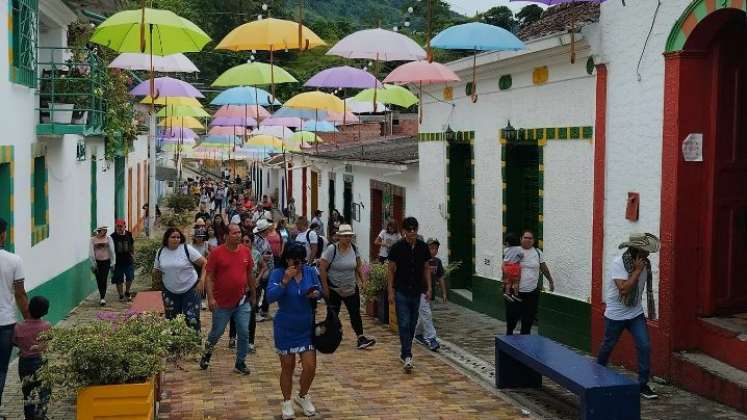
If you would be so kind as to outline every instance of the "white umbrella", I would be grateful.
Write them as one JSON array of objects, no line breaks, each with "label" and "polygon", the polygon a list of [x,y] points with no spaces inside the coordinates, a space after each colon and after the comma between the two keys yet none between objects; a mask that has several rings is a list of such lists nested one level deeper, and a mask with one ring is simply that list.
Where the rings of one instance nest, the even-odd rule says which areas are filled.
[{"label": "white umbrella", "polygon": [[[372,102],[368,101],[363,102],[355,100],[354,98],[346,98],[345,101],[348,111],[356,114],[371,113],[375,113],[374,108]],[[377,102],[376,106],[377,112],[385,112],[389,109],[381,102]]]},{"label": "white umbrella", "polygon": [[283,126],[260,126],[262,127],[252,130],[251,135],[267,135],[272,136],[283,139],[289,137],[293,135],[293,131]]},{"label": "white umbrella", "polygon": [[[190,73],[199,72],[199,69],[183,54],[179,53],[166,56],[153,56],[153,68],[155,72],[170,73]],[[108,67],[129,70],[150,70],[150,62],[151,58],[149,54],[135,53],[122,53],[110,63]]]}]

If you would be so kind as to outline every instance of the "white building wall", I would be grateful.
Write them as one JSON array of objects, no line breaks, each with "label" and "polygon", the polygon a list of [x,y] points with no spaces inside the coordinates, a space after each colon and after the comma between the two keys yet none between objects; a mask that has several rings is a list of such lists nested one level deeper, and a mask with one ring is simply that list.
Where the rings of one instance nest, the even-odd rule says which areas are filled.
[{"label": "white building wall", "polygon": [[[571,65],[566,47],[557,47],[549,40],[542,40],[548,47],[521,57],[499,62],[486,62],[478,68],[478,102],[473,104],[465,92],[466,82],[471,80],[471,67],[457,72],[464,81],[454,85],[454,106],[432,99],[425,100],[425,115],[420,132],[443,132],[449,125],[453,131],[475,131],[474,149],[475,165],[476,274],[482,277],[498,279],[501,275],[499,262],[502,252],[502,195],[500,131],[510,121],[515,128],[531,128],[593,126],[595,117],[595,77],[586,73],[586,61],[591,51],[585,41],[579,41],[576,63]],[[589,298],[591,286],[591,213],[593,174],[593,146],[584,141],[550,140],[545,148],[544,249],[551,270],[557,278],[558,292],[583,300]],[[441,230],[439,239],[447,237],[447,223],[440,213],[446,213],[447,146],[442,142],[425,142],[420,144],[420,163],[423,191],[443,191],[443,194],[423,194],[423,219],[438,225]],[[534,67],[549,66],[549,81],[542,86],[533,85],[532,76]],[[498,78],[504,74],[511,74],[513,82],[511,89],[501,91],[498,87]],[[441,100],[443,85],[427,91]],[[573,206],[586,202],[589,209],[579,213]],[[569,246],[569,238],[577,238],[587,243]],[[441,240],[444,257],[448,249],[448,241]],[[494,262],[490,266],[481,262],[486,258]],[[583,198],[575,203],[570,199]],[[461,65],[452,63],[452,68]]]}]

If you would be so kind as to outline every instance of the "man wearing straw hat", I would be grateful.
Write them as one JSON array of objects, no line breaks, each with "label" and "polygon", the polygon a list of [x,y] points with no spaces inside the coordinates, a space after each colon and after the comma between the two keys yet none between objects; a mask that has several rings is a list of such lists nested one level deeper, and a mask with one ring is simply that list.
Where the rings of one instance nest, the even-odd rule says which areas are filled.
[{"label": "man wearing straw hat", "polygon": [[650,341],[642,301],[645,289],[647,294],[648,319],[656,319],[652,287],[652,272],[648,254],[658,252],[660,243],[657,237],[649,233],[635,233],[630,235],[629,240],[619,245],[619,249],[625,249],[624,253],[613,260],[604,287],[604,295],[606,306],[604,315],[605,333],[597,358],[599,364],[606,366],[610,356],[622,332],[627,329],[633,337],[637,349],[640,391],[642,398],[655,399],[659,397],[648,385],[650,373]]}]

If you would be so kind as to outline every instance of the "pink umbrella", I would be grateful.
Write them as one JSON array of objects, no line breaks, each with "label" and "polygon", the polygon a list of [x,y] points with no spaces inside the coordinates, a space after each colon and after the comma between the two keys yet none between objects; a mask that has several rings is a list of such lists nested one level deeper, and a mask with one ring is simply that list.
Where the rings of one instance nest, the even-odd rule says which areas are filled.
[{"label": "pink umbrella", "polygon": [[[155,88],[153,97],[183,97],[204,98],[204,95],[192,85],[184,81],[168,77],[162,77],[154,79]],[[135,96],[148,96],[150,91],[150,79],[142,82],[130,91],[130,95]]]},{"label": "pink umbrella", "polygon": [[257,126],[257,122],[254,118],[241,116],[238,117],[232,116],[228,117],[216,117],[211,121],[210,125],[211,127],[220,126],[235,126],[239,127],[246,126]]},{"label": "pink umbrella", "polygon": [[271,117],[262,121],[262,125],[267,126],[279,126],[291,128],[296,128],[301,127],[303,123],[301,118],[291,117]]},{"label": "pink umbrella", "polygon": [[[445,66],[437,62],[419,61],[404,64],[396,68],[388,75],[384,81],[386,83],[396,83],[400,84],[417,83],[419,86],[420,93],[419,95],[422,104],[422,84],[434,84],[460,81],[460,78],[451,70]],[[420,106],[420,122],[422,122],[423,116],[423,105]]]},{"label": "pink umbrella", "polygon": [[241,136],[249,134],[249,130],[246,130],[245,127],[237,126],[238,127],[228,126],[214,126],[209,130],[208,135],[211,136],[232,136],[236,135]]},{"label": "pink umbrella", "polygon": [[223,105],[214,115],[214,117],[238,117],[240,118],[248,116],[256,120],[257,116],[260,121],[271,116],[271,115],[263,106],[252,106],[248,107],[244,105]]},{"label": "pink umbrella", "polygon": [[329,112],[326,119],[331,122],[338,124],[336,123],[342,123],[341,125],[354,124],[360,123],[360,119],[355,115],[351,112],[347,111],[349,112],[341,113]]}]

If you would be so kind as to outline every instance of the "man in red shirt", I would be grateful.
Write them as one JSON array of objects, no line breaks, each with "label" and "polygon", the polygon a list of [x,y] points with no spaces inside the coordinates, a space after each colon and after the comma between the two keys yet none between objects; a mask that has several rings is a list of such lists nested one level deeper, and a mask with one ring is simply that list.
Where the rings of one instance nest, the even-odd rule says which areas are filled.
[{"label": "man in red shirt", "polygon": [[245,360],[248,350],[248,335],[251,307],[256,302],[255,283],[252,275],[253,261],[250,249],[241,244],[241,230],[238,224],[229,224],[226,243],[218,247],[210,253],[206,267],[207,291],[209,309],[212,313],[212,327],[207,339],[205,350],[200,362],[200,368],[204,370],[208,368],[213,349],[225,330],[227,325],[232,317],[237,327],[237,351],[234,372],[248,375],[250,371],[246,365]]}]

